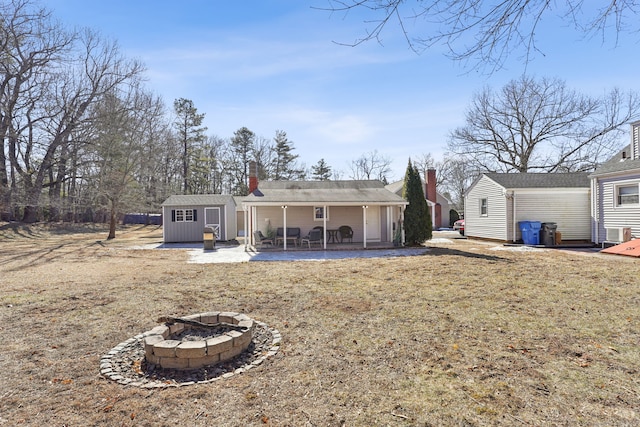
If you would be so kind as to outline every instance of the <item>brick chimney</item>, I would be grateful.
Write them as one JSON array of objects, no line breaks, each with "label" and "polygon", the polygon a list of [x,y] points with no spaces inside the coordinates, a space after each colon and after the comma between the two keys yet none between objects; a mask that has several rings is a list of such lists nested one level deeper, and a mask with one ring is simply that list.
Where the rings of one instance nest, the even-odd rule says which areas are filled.
[{"label": "brick chimney", "polygon": [[425,182],[425,198],[431,202],[436,203],[437,199],[436,192],[436,169],[429,169],[426,171]]},{"label": "brick chimney", "polygon": [[258,187],[258,175],[257,162],[253,161],[249,161],[249,186],[248,190],[250,194],[254,192]]}]

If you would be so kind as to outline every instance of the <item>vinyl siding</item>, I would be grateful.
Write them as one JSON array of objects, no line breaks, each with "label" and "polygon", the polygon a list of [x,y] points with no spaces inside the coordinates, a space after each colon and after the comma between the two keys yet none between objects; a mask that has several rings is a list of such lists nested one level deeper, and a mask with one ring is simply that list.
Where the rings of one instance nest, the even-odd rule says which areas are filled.
[{"label": "vinyl siding", "polygon": [[[583,189],[546,189],[542,191],[538,189],[533,190],[519,189],[515,191],[516,222],[525,221],[556,222],[557,230],[561,233],[563,241],[570,240],[591,240],[591,219],[589,205],[589,188]],[[516,223],[517,239],[522,238],[519,229]]]},{"label": "vinyl siding", "polygon": [[[596,212],[594,213],[596,226],[598,230],[596,243],[602,243],[606,238],[606,228],[611,227],[630,227],[633,236],[640,236],[640,205],[636,206],[615,207],[615,185],[622,183],[629,183],[640,182],[640,173],[625,175],[597,180],[595,188],[599,196],[595,204]],[[593,239],[596,240],[596,235]]]},{"label": "vinyl siding", "polygon": [[[353,229],[354,235],[353,242],[363,242],[363,215],[361,206],[328,206],[328,212],[327,229],[337,229],[343,225],[348,225]],[[323,226],[323,221],[315,221],[313,214],[313,207],[309,206],[288,206],[287,211],[287,227],[300,227],[302,237],[316,226]],[[256,227],[266,235],[269,224],[272,229],[284,226],[284,220],[283,209],[279,207],[257,207]],[[386,207],[370,206],[369,209],[381,209],[381,236],[392,235],[386,231]]]},{"label": "vinyl siding", "polygon": [[[179,206],[167,205],[163,206],[163,217],[165,218],[163,226],[164,243],[193,242],[202,242],[205,217],[204,208],[216,207],[220,208],[220,235],[217,240],[227,240],[235,238],[236,234],[236,209],[234,204],[231,202],[225,205],[201,206]],[[172,211],[177,209],[192,209],[197,212],[196,221],[190,222],[180,222],[172,221]]]},{"label": "vinyl siding", "polygon": [[[503,188],[487,177],[483,175],[472,188],[468,192],[465,196],[465,236],[501,240],[508,240],[507,229],[507,205],[505,197],[503,194]],[[481,216],[480,211],[480,200],[487,197],[487,216]]]}]

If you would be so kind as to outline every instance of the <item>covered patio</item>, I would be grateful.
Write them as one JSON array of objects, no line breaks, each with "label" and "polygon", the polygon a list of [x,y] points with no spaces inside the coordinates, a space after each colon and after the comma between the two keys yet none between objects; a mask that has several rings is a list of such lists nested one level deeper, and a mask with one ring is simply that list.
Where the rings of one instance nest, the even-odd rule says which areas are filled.
[{"label": "covered patio", "polygon": [[[289,250],[303,249],[307,250],[315,248],[324,250],[339,249],[385,248],[404,244],[403,222],[404,210],[407,204],[406,200],[386,189],[381,181],[274,181],[264,182],[243,200],[245,251],[250,248]],[[321,239],[313,244],[302,239],[315,229],[319,230]],[[352,230],[352,236],[347,240],[339,230],[345,226]],[[269,245],[259,242],[260,235],[272,239]]]}]

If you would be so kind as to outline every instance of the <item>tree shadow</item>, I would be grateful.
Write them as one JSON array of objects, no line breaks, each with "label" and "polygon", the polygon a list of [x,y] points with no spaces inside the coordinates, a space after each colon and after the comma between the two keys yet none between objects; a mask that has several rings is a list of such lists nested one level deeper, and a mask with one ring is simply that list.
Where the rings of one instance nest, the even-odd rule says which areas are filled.
[{"label": "tree shadow", "polygon": [[457,249],[438,247],[429,247],[429,251],[421,256],[443,256],[441,255],[458,256],[468,258],[480,259],[489,261],[498,262],[513,262],[510,259],[493,255],[481,254],[481,253],[465,251]]}]

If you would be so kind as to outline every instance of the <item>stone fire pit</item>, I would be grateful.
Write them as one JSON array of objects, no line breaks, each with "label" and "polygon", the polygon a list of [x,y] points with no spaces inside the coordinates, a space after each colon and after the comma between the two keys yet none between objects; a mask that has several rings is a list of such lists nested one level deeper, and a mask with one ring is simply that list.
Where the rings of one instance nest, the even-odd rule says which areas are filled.
[{"label": "stone fire pit", "polygon": [[146,362],[168,369],[191,370],[214,365],[234,358],[247,349],[251,342],[255,323],[247,315],[230,312],[207,312],[178,318],[163,318],[165,324],[156,327],[145,333],[144,344]]}]

